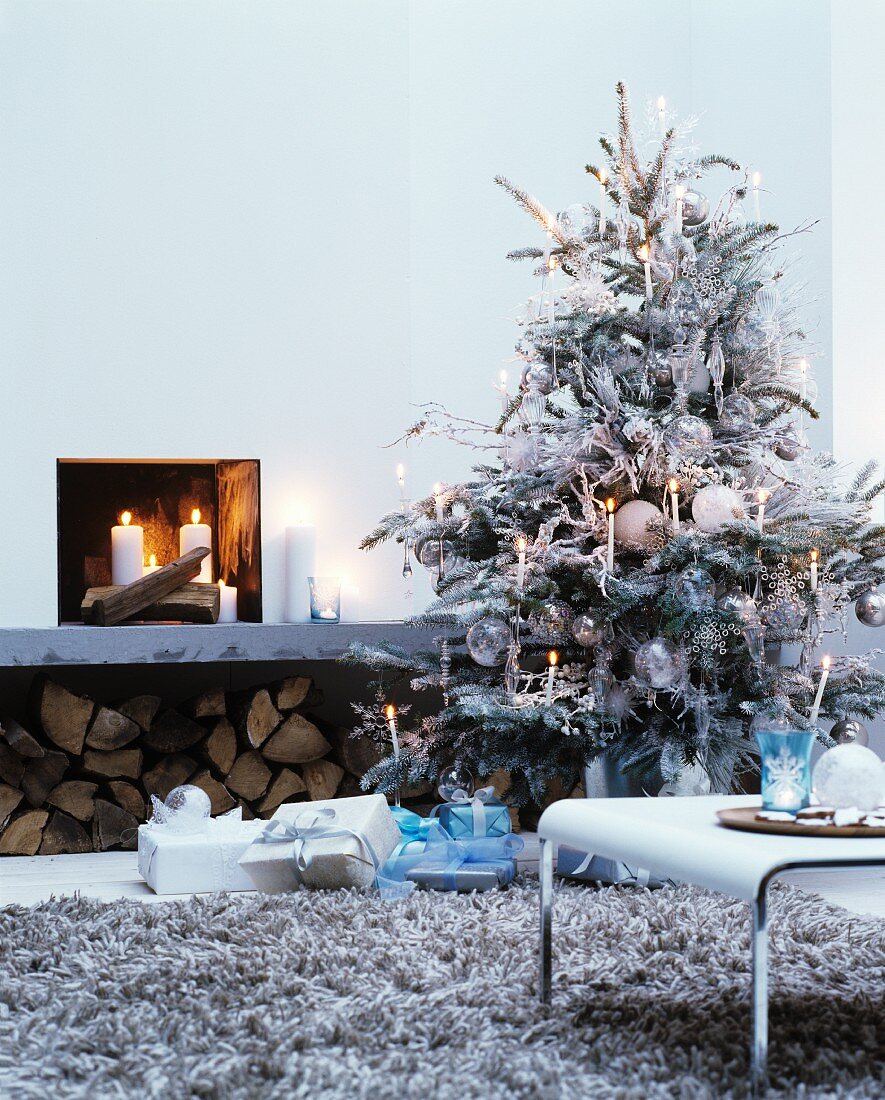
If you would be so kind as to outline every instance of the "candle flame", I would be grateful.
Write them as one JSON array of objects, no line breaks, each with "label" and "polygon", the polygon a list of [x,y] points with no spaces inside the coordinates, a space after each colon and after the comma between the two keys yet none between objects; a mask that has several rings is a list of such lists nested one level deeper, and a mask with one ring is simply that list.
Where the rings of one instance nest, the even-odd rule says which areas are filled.
[{"label": "candle flame", "polygon": [[548,260],[548,271],[553,273],[556,267],[557,260],[555,256],[551,254]]},{"label": "candle flame", "polygon": [[680,487],[678,480],[674,477],[669,479],[668,483],[668,487],[671,493],[675,493],[679,491]]},{"label": "candle flame", "polygon": [[763,505],[767,503],[771,496],[770,490],[764,488],[760,488],[757,493],[757,499],[759,504]]},{"label": "candle flame", "polygon": [[811,549],[810,554],[810,559],[812,563],[819,561],[819,551],[816,549]]},{"label": "candle flame", "polygon": [[648,244],[643,244],[638,247],[637,253],[638,257],[642,263],[648,263],[650,253]]},{"label": "candle flame", "polygon": [[124,511],[120,517],[121,524],[124,526],[129,526],[131,522],[132,518],[132,514],[128,511]]},{"label": "candle flame", "polygon": [[516,545],[517,551],[521,554],[525,552],[527,548],[527,539],[523,536],[519,536],[516,540]]},{"label": "candle flame", "polygon": [[752,183],[754,188],[757,189],[759,188],[761,181],[761,173],[758,171],[754,171],[752,177]]},{"label": "candle flame", "polygon": [[666,98],[662,95],[657,98],[657,107],[659,112],[663,113],[666,107]]},{"label": "candle flame", "polygon": [[677,184],[674,189],[674,193],[677,200],[682,200],[686,192],[686,187],[681,184]]},{"label": "candle flame", "polygon": [[154,569],[157,565],[157,558],[155,554],[149,554],[149,566]]},{"label": "candle flame", "polygon": [[197,508],[193,508],[191,515],[191,520],[192,524],[199,524],[201,519],[201,511]]},{"label": "candle flame", "polygon": [[218,584],[219,588],[223,588],[226,587],[226,583],[223,579],[219,578]]},{"label": "candle flame", "polygon": [[396,712],[394,705],[388,704],[385,708],[385,715],[388,721],[394,720]]},{"label": "candle flame", "polygon": [[551,650],[548,654],[548,662],[551,667],[555,667],[557,665],[559,657],[557,651]]},{"label": "candle flame", "polygon": [[826,655],[821,658],[821,665],[824,670],[829,670],[831,666],[831,657],[828,655]]},{"label": "candle flame", "polygon": [[601,185],[604,186],[606,185],[608,177],[605,168],[600,168],[597,177]]},{"label": "candle flame", "polygon": [[608,513],[611,514],[615,511],[616,505],[614,498],[608,498],[605,503],[605,506]]}]

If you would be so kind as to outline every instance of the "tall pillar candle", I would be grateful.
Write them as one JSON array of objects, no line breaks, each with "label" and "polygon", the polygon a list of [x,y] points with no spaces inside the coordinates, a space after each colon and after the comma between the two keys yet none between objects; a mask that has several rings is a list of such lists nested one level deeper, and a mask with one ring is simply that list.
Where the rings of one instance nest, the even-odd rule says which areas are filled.
[{"label": "tall pillar candle", "polygon": [[132,516],[129,511],[124,511],[120,517],[120,525],[113,526],[111,530],[111,562],[112,584],[117,585],[127,585],[141,578],[144,572],[144,560],[143,527],[131,524]]},{"label": "tall pillar candle", "polygon": [[285,622],[311,622],[308,577],[316,575],[316,527],[308,524],[301,524],[286,528],[285,579]]},{"label": "tall pillar candle", "polygon": [[347,580],[342,580],[341,587],[341,598],[340,621],[345,622],[361,622],[360,590],[357,585]]},{"label": "tall pillar candle", "polygon": [[[191,514],[191,523],[182,525],[179,535],[179,551],[181,556],[195,549],[203,547],[212,549],[212,531],[209,525],[201,522],[201,510],[194,508]],[[202,560],[200,573],[194,580],[199,583],[212,583],[212,554]]]}]

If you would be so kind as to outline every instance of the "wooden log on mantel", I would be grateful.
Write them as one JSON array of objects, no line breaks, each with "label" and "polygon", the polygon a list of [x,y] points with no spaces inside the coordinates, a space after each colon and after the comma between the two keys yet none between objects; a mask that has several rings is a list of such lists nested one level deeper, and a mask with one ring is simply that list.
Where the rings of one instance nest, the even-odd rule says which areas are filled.
[{"label": "wooden log on mantel", "polygon": [[[182,622],[198,624],[213,624],[217,622],[220,610],[220,591],[216,585],[204,583],[186,583],[167,595],[157,599],[123,621],[128,622]],[[89,624],[96,602],[124,591],[126,586],[105,586],[88,590],[81,604],[81,615],[85,623]]]},{"label": "wooden log on mantel", "polygon": [[[135,617],[158,601],[174,592],[199,574],[202,562],[212,551],[206,547],[198,547],[169,564],[131,583],[92,600],[86,609],[81,606],[84,622],[100,626],[111,626]],[[214,588],[216,596],[220,597],[216,586],[206,584],[205,588]],[[88,592],[84,605],[90,596]],[[212,622],[217,621],[217,613]]]}]

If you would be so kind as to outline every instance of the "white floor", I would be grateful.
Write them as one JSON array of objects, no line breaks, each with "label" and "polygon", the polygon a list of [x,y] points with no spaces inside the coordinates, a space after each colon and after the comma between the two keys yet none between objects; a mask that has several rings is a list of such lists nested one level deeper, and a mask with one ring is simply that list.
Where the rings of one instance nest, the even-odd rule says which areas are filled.
[{"label": "white floor", "polygon": [[[149,903],[185,898],[192,895],[155,895],[138,875],[135,852],[110,852],[93,854],[0,858],[0,904],[33,905],[53,897],[69,896],[78,892],[83,896],[105,901],[127,898]],[[853,912],[885,917],[885,868],[785,876],[783,881],[789,881]],[[537,866],[537,837],[532,834],[523,834],[527,846],[519,859],[520,865]]]}]

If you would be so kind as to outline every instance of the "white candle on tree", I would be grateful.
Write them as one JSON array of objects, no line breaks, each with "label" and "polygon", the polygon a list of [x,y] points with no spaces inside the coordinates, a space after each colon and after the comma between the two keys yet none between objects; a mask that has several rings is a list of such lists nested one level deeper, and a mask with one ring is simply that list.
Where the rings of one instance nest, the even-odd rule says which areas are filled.
[{"label": "white candle on tree", "polygon": [[443,507],[444,503],[443,489],[441,483],[437,482],[434,486],[433,491],[435,506],[435,513],[437,522],[441,524],[444,522],[444,511]]},{"label": "white candle on tree", "polygon": [[679,490],[680,486],[677,478],[670,478],[668,484],[671,501],[672,521],[674,535],[680,534],[679,502]]},{"label": "white candle on tree", "polygon": [[821,658],[821,677],[811,710],[810,717],[810,723],[813,727],[816,725],[824,690],[829,675],[831,664],[831,659],[827,654]]},{"label": "white candle on tree", "polygon": [[[201,522],[201,513],[199,508],[193,508],[191,515],[191,523],[182,525],[179,537],[179,549],[182,556],[190,551],[202,547],[212,549],[212,534],[210,525]],[[212,583],[212,554],[202,559],[200,574],[194,579],[200,583]]]},{"label": "white candle on tree", "polygon": [[518,553],[518,562],[516,582],[517,590],[521,592],[524,586],[525,567],[526,561],[527,539],[523,536],[519,536],[516,541],[516,546]]},{"label": "white candle on tree", "polygon": [[[398,768],[400,753],[400,749],[396,719],[396,714],[395,707],[389,703],[385,709],[385,714],[391,737],[394,759]],[[399,787],[397,787],[395,798],[395,805],[400,806],[400,800]]]},{"label": "white candle on tree", "polygon": [[120,515],[120,525],[113,526],[111,530],[111,562],[112,584],[117,585],[130,584],[144,575],[143,527],[132,523],[132,513],[127,510]]},{"label": "white candle on tree", "polygon": [[813,548],[810,552],[810,589],[812,593],[817,592],[818,582],[818,569],[819,551]]},{"label": "white candle on tree", "polygon": [[647,242],[639,246],[637,252],[638,258],[643,265],[645,281],[645,292],[647,300],[651,301],[653,294],[653,289],[650,266],[650,251]]},{"label": "white candle on tree", "polygon": [[754,209],[754,219],[757,223],[761,223],[760,208],[760,195],[761,173],[755,170],[752,176],[752,189]]},{"label": "white candle on tree", "polygon": [[604,236],[606,232],[607,223],[606,218],[606,192],[607,174],[604,168],[601,168],[598,173],[598,177],[600,190],[600,208],[598,229],[600,238]]},{"label": "white candle on tree", "polygon": [[616,506],[616,501],[612,498],[608,498],[606,502],[606,509],[608,516],[608,534],[607,557],[607,568],[609,572],[613,572],[614,558],[614,514]]},{"label": "white candle on tree", "polygon": [[756,521],[758,530],[762,534],[764,530],[764,525],[765,507],[771,495],[769,490],[762,488],[758,490],[757,497],[758,505]]},{"label": "white candle on tree", "polygon": [[223,579],[219,579],[218,584],[220,595],[220,606],[218,623],[232,623],[238,621],[237,608],[237,603],[238,589],[234,586],[228,586]]},{"label": "white candle on tree", "polygon": [[400,496],[400,502],[404,510],[407,504],[405,478],[405,467],[401,462],[397,467],[397,479]]},{"label": "white candle on tree", "polygon": [[674,189],[675,199],[675,230],[677,235],[681,235],[683,230],[684,197],[686,190],[685,186],[681,184],[677,184]]},{"label": "white candle on tree", "polygon": [[548,670],[545,701],[548,706],[552,703],[553,684],[556,676],[556,667],[558,663],[558,654],[555,650],[551,650],[548,654]]},{"label": "white candle on tree", "polygon": [[657,98],[657,111],[659,134],[662,139],[666,135],[666,98],[662,95]]},{"label": "white candle on tree", "polygon": [[502,415],[506,415],[510,404],[510,397],[507,388],[508,375],[506,370],[501,369],[499,377],[499,382],[497,386],[501,401],[501,407]]}]

